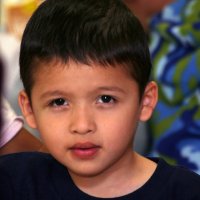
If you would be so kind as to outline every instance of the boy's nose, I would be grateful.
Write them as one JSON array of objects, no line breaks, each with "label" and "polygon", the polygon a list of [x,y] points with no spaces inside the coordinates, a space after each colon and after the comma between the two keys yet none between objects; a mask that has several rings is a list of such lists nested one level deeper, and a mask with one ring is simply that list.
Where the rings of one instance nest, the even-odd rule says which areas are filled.
[{"label": "boy's nose", "polygon": [[71,133],[81,134],[85,134],[92,133],[95,131],[96,127],[95,121],[91,111],[88,110],[90,109],[84,108],[77,108],[72,111],[70,122],[69,128]]}]

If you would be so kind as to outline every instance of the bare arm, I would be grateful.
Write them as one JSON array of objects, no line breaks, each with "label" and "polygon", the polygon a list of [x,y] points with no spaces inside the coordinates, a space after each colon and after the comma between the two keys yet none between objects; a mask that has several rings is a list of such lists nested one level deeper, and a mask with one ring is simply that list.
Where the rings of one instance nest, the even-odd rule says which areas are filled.
[{"label": "bare arm", "polygon": [[22,128],[16,135],[16,136],[1,148],[0,149],[0,155],[8,154],[11,153],[33,151],[47,152],[47,150],[40,140],[38,139],[30,133],[24,128]]}]

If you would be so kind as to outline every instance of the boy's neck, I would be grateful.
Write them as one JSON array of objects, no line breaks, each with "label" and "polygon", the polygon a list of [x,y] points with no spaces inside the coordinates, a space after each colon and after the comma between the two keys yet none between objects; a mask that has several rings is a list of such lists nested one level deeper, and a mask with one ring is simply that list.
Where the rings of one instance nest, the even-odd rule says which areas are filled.
[{"label": "boy's neck", "polygon": [[78,176],[70,172],[71,177],[77,187],[84,192],[92,196],[94,196],[102,198],[110,198],[122,196],[130,193],[135,191],[145,184],[155,171],[157,165],[154,162],[147,159],[141,156],[136,153],[133,153],[129,163],[124,163],[124,168],[119,168],[111,169],[108,171],[99,175],[90,177],[84,177]]}]

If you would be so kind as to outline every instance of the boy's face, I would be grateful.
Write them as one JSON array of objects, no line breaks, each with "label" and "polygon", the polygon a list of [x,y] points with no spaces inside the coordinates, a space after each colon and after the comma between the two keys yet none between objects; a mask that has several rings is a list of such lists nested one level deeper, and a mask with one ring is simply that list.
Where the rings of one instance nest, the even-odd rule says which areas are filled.
[{"label": "boy's face", "polygon": [[143,98],[140,103],[139,99],[138,84],[120,67],[104,67],[96,65],[89,66],[72,62],[65,66],[58,62],[53,62],[47,66],[43,65],[40,66],[34,77],[34,84],[31,95],[32,97],[32,106],[30,106],[29,99],[25,93],[21,92],[19,96],[19,102],[23,113],[29,125],[33,128],[38,128],[44,143],[52,155],[59,161],[67,167],[71,173],[82,175],[95,175],[118,166],[123,166],[129,160],[132,153],[132,145],[136,128],[139,120],[145,121],[149,118],[156,103],[157,95],[157,88],[155,84],[151,82],[147,87]]}]

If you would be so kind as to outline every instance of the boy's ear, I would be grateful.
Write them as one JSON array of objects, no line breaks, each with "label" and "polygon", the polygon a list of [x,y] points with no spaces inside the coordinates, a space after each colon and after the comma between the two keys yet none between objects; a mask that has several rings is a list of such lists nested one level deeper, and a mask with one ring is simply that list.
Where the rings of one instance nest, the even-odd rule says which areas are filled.
[{"label": "boy's ear", "polygon": [[158,97],[158,88],[156,83],[152,81],[150,82],[149,82],[145,89],[145,92],[144,92],[141,104],[141,110],[140,117],[140,121],[146,121],[150,118],[157,103]]},{"label": "boy's ear", "polygon": [[21,109],[23,115],[28,125],[32,128],[37,128],[36,123],[33,111],[31,105],[30,101],[25,91],[24,90],[20,92],[18,98],[18,102]]}]

